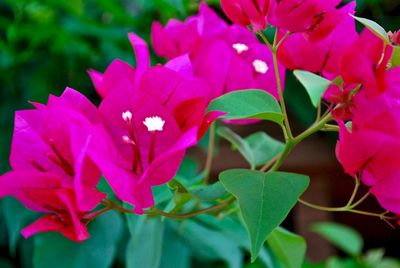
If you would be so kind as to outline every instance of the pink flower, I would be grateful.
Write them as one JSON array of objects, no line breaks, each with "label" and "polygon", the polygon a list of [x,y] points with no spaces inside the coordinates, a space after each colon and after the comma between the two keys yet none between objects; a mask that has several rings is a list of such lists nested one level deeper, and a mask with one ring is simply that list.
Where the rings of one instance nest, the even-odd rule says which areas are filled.
[{"label": "pink flower", "polygon": [[353,84],[345,84],[341,86],[337,85],[331,85],[324,94],[323,98],[330,103],[334,105],[334,107],[331,112],[334,119],[340,121],[344,121],[351,120],[353,116],[352,111],[354,106],[353,95],[353,91],[357,90],[357,85]]},{"label": "pink flower", "polygon": [[330,34],[333,29],[348,15],[338,11],[336,8],[341,2],[341,0],[271,0],[271,9],[269,16],[270,23],[275,26],[284,31],[288,31],[292,33],[302,32],[311,42],[320,41]]},{"label": "pink flower", "polygon": [[164,28],[158,21],[153,23],[151,31],[151,39],[154,50],[159,56],[171,59],[192,51],[196,48],[201,39],[217,35],[227,27],[227,24],[211,9],[205,4],[205,3],[201,3],[199,10],[199,14],[188,18],[184,22],[174,19],[170,20]]},{"label": "pink flower", "polygon": [[[218,97],[223,94],[236,90],[253,88],[264,89],[278,99],[278,92],[273,63],[272,53],[266,45],[261,45],[252,32],[240,26],[234,25],[226,29],[224,33],[221,37],[209,40],[198,47],[197,51],[191,54],[191,58],[194,76],[202,78],[210,83],[212,90],[211,99]],[[280,64],[279,69],[282,83],[285,79],[285,70]]]},{"label": "pink flower", "polygon": [[[134,48],[137,59],[137,65],[134,69],[134,77],[125,77],[118,74],[114,77],[103,75],[103,83],[111,86],[106,89],[107,93],[99,108],[103,125],[98,125],[94,139],[100,141],[90,148],[89,153],[108,181],[116,194],[120,199],[135,206],[135,213],[142,213],[143,209],[154,205],[152,186],[161,185],[171,180],[178,170],[187,148],[194,145],[205,132],[209,125],[220,115],[216,113],[205,114],[210,92],[208,84],[200,79],[188,77],[168,68],[160,66],[149,67],[149,52],[144,41],[134,34],[130,34],[129,38]],[[108,81],[118,81],[113,84]]]},{"label": "pink flower", "polygon": [[221,5],[224,12],[229,18],[233,22],[240,25],[245,26],[253,25],[253,31],[259,31],[265,29],[267,24],[267,16],[269,9],[270,4],[270,0],[221,0]]},{"label": "pink flower", "polygon": [[[30,209],[47,214],[38,219],[37,221],[23,229],[21,234],[26,238],[40,232],[59,232],[73,241],[80,242],[90,238],[86,225],[88,223],[86,211],[80,210],[76,201],[77,197],[73,188],[65,187],[65,178],[57,174],[50,172],[28,171],[17,171],[12,171],[0,177],[0,197],[11,195],[15,197],[26,206]],[[94,196],[99,194],[93,189],[92,192],[86,192],[86,194]],[[92,203],[93,209],[97,206],[97,201]]]},{"label": "pink flower", "polygon": [[25,232],[26,236],[42,231],[59,231],[69,238],[79,241],[89,238],[85,228],[78,220],[87,212],[95,208],[106,195],[95,190],[100,177],[100,172],[88,156],[88,149],[93,140],[90,131],[91,126],[97,122],[99,118],[96,108],[81,94],[67,87],[61,97],[50,96],[47,105],[34,103],[36,110],[17,111],[15,118],[15,126],[10,158],[10,163],[13,170],[0,178],[0,196],[12,195],[19,199],[26,206],[36,211],[51,213],[50,215],[45,216]]},{"label": "pink flower", "polygon": [[96,139],[102,141],[90,150],[90,154],[119,198],[135,206],[135,212],[142,213],[142,209],[153,206],[154,202],[151,190],[152,186],[164,184],[173,178],[177,171],[187,148],[193,145],[197,142],[198,127],[193,127],[187,130],[182,130],[177,119],[172,112],[165,107],[158,99],[144,93],[136,96],[131,94],[132,85],[128,82],[122,83],[107,96],[102,102],[99,109],[104,121],[105,128],[99,128]]},{"label": "pink flower", "polygon": [[346,48],[339,62],[340,73],[346,83],[360,83],[371,94],[378,94],[386,88],[386,80],[385,75],[388,64],[392,54],[393,48],[392,46],[385,46],[384,41],[367,29],[365,29],[357,40],[350,46]]},{"label": "pink flower", "polygon": [[[358,37],[355,27],[355,20],[347,14],[354,14],[355,10],[355,2],[351,2],[339,10],[339,12],[346,15],[344,20],[325,38],[318,42],[312,42],[302,33],[295,33],[288,36],[278,49],[278,58],[283,65],[292,70],[299,69],[322,74],[333,78],[339,75],[339,60],[345,49],[351,45]],[[280,36],[284,36],[284,32],[281,32]]]},{"label": "pink flower", "polygon": [[[383,94],[371,96],[365,91],[358,93],[354,99],[352,127],[351,131],[341,124],[340,139],[337,145],[337,156],[347,173],[351,175],[359,174],[363,182],[367,185],[371,187],[371,193],[374,194],[382,206],[386,209],[397,214],[400,213],[400,162],[397,156],[400,152],[400,121],[398,115],[400,111],[399,99],[400,95],[400,89],[397,84],[388,84]],[[393,81],[397,82],[400,72],[400,67],[387,72],[388,81]]]}]

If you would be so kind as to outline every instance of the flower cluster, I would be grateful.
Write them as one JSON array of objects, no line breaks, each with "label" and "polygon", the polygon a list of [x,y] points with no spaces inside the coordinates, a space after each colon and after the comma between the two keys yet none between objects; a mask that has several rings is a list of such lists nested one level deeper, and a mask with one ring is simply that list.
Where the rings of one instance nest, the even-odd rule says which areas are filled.
[{"label": "flower cluster", "polygon": [[[39,232],[56,231],[75,241],[83,241],[89,237],[86,226],[97,214],[95,210],[107,196],[96,189],[101,176],[105,177],[117,197],[124,202],[134,206],[134,212],[139,214],[155,205],[151,187],[167,183],[175,176],[187,149],[198,142],[211,124],[221,116],[222,112],[206,112],[207,107],[213,99],[231,91],[246,89],[262,89],[282,102],[286,69],[307,71],[319,74],[332,82],[324,96],[329,110],[340,126],[340,140],[337,145],[337,156],[348,174],[360,176],[363,182],[368,185],[383,207],[394,213],[400,213],[400,160],[395,157],[400,151],[400,67],[394,68],[391,64],[394,47],[400,44],[399,32],[392,33],[384,40],[367,29],[359,35],[355,28],[355,1],[341,6],[341,0],[222,0],[222,9],[234,23],[229,25],[205,4],[201,4],[199,13],[182,22],[172,19],[164,26],[156,21],[152,27],[151,40],[156,54],[167,59],[167,64],[151,66],[147,44],[134,33],[128,35],[136,56],[136,67],[117,59],[111,63],[104,73],[88,70],[94,86],[102,100],[98,108],[77,91],[67,88],[60,97],[50,96],[47,104],[33,103],[34,109],[16,112],[10,160],[12,170],[0,177],[0,197],[14,196],[29,208],[46,214],[22,231],[25,238]],[[255,32],[261,34],[268,24],[276,28],[274,44],[260,42]],[[231,120],[232,123],[251,123],[255,120]],[[353,126],[344,123],[350,120]]]},{"label": "flower cluster", "polygon": [[[272,54],[268,47],[261,44],[251,31],[239,25],[229,25],[220,18],[206,5],[202,4],[198,15],[190,18],[183,23],[173,20],[164,28],[159,23],[154,23],[152,39],[156,52],[170,60],[164,65],[150,66],[149,52],[146,43],[133,33],[128,36],[136,55],[136,67],[117,59],[112,62],[104,73],[93,70],[88,71],[96,90],[102,100],[98,108],[77,91],[67,88],[60,97],[50,96],[47,105],[34,103],[34,110],[17,111],[15,118],[15,126],[10,159],[12,170],[0,177],[0,196],[14,196],[30,209],[46,214],[41,218],[23,230],[23,236],[28,237],[38,232],[57,231],[75,241],[83,241],[89,237],[86,226],[97,214],[93,212],[106,196],[95,188],[103,175],[119,199],[134,206],[134,212],[140,214],[147,208],[154,206],[152,187],[166,183],[174,177],[185,154],[186,149],[196,144],[210,126],[222,113],[218,112],[205,113],[210,100],[230,91],[247,88],[263,88],[278,98],[277,87],[272,66]],[[284,79],[284,69],[280,66],[282,79]]]}]

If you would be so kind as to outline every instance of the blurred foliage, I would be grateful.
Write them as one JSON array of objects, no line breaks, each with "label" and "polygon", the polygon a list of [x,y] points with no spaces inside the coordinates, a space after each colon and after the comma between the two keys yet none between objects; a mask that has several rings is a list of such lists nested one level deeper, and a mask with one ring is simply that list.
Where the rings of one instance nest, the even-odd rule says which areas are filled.
[{"label": "blurred foliage", "polygon": [[[98,100],[86,72],[90,67],[102,71],[115,57],[134,64],[134,57],[127,38],[127,33],[133,31],[148,40],[151,23],[155,20],[166,22],[169,18],[176,17],[182,19],[197,11],[198,1],[192,0],[38,0],[0,0],[0,149],[0,173],[5,172],[8,168],[8,156],[11,140],[14,114],[15,110],[31,108],[28,101],[45,102],[49,93],[58,94],[67,86],[80,90],[94,101]],[[19,233],[21,227],[32,220],[35,216],[24,208],[11,197],[0,201],[0,267],[32,267],[32,260],[37,261],[49,257],[38,252],[32,257],[33,239],[21,240]],[[372,18],[389,30],[400,29],[400,0],[359,0],[358,5],[358,15]],[[299,86],[291,75],[287,79],[290,110],[304,125],[312,121],[313,109],[304,90],[298,90]],[[116,266],[122,267],[126,257],[123,251],[117,251]],[[268,254],[264,253],[264,263],[260,260],[245,267],[263,267],[268,261]],[[203,219],[203,225],[218,231],[217,224]],[[179,231],[180,226],[173,226],[164,233],[169,236],[176,236],[179,232],[171,233],[171,230]],[[47,240],[58,239],[44,235],[35,240],[36,245]],[[353,262],[334,259],[329,267],[354,267],[334,265],[340,262]],[[376,251],[369,254],[369,259],[379,259],[380,252]],[[208,3],[218,9],[219,0],[209,0]],[[196,261],[198,267],[204,267],[203,258]],[[129,231],[124,228],[113,231],[125,234]],[[205,247],[212,251],[213,247],[205,241]],[[56,260],[45,259],[52,265]],[[207,231],[214,235],[220,233],[213,231]],[[202,252],[208,256],[213,256],[208,252]],[[214,267],[225,267],[222,263]],[[182,247],[177,241],[176,248]],[[122,241],[120,247],[126,247]],[[116,228],[123,225],[117,223]],[[108,251],[116,249],[103,249]],[[100,233],[104,236],[108,233]]]}]

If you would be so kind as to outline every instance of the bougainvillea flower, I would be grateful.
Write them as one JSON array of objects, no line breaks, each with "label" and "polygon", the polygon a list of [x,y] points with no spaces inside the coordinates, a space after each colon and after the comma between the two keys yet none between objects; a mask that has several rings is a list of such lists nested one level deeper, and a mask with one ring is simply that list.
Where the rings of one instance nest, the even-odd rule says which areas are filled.
[{"label": "bougainvillea flower", "polygon": [[[260,44],[253,34],[245,28],[237,25],[233,25],[228,28],[222,38],[216,38],[212,41],[203,44],[198,48],[197,52],[192,54],[193,73],[197,77],[202,78],[209,82],[212,88],[211,99],[231,91],[252,88],[264,89],[278,99],[278,91],[274,71],[272,53],[269,48],[265,45]],[[279,64],[279,69],[282,83],[285,79],[285,69]]]},{"label": "bougainvillea flower", "polygon": [[88,149],[93,140],[90,131],[92,125],[97,123],[99,119],[96,107],[92,104],[81,94],[68,87],[60,97],[50,96],[47,105],[34,103],[35,109],[31,110],[17,111],[15,117],[15,125],[10,158],[10,164],[13,170],[0,177],[0,196],[14,196],[29,208],[39,212],[49,213],[22,231],[25,238],[38,232],[51,231],[57,231],[76,242],[89,238],[83,218],[89,211],[94,209],[106,195],[95,190],[100,178],[100,173],[98,169],[88,156]]},{"label": "bougainvillea flower", "polygon": [[385,46],[384,41],[369,30],[365,29],[357,40],[350,46],[346,48],[339,62],[340,73],[346,83],[360,83],[372,94],[378,94],[387,86],[386,82],[385,73],[393,51],[393,47],[389,45]]},{"label": "bougainvillea flower", "polygon": [[325,100],[327,100],[330,104],[334,105],[331,112],[333,117],[336,120],[343,121],[352,120],[352,110],[354,106],[353,96],[357,89],[358,85],[354,84],[344,84],[342,85],[331,85],[326,91],[323,96]]},{"label": "bougainvillea flower", "polygon": [[[371,192],[375,195],[382,206],[386,209],[396,213],[400,213],[400,183],[398,175],[400,174],[400,162],[397,156],[400,152],[400,123],[398,115],[400,112],[400,106],[398,101],[399,91],[398,85],[393,87],[390,84],[385,93],[374,96],[370,96],[364,91],[357,94],[354,98],[355,105],[352,110],[352,128],[350,131],[342,122],[340,125],[340,139],[337,145],[337,157],[347,173],[354,176],[358,173],[363,182],[367,185],[371,187]],[[387,75],[392,76],[399,76],[400,69]]]},{"label": "bougainvillea flower", "polygon": [[[351,2],[340,9],[340,12],[346,15],[345,19],[325,38],[318,42],[312,42],[302,33],[295,33],[287,36],[280,46],[277,52],[279,61],[287,68],[292,70],[299,69],[318,73],[332,77],[336,77],[340,74],[338,66],[339,64],[339,60],[344,50],[352,44],[358,37],[355,27],[355,20],[347,14],[354,14],[356,5],[355,2]],[[284,32],[280,32],[281,39],[284,35]]]},{"label": "bougainvillea flower", "polygon": [[157,55],[171,59],[189,52],[193,51],[202,39],[217,35],[227,27],[227,24],[211,9],[205,4],[205,3],[201,3],[199,10],[199,14],[189,17],[183,22],[172,18],[164,27],[158,22],[153,23],[151,31],[151,39],[154,50]]},{"label": "bougainvillea flower", "polygon": [[[76,201],[75,190],[72,188],[65,187],[65,178],[61,175],[50,172],[28,171],[22,171],[16,170],[8,173],[0,177],[0,197],[9,196],[14,196],[28,208],[41,213],[48,213],[21,231],[25,239],[39,232],[59,232],[69,239],[79,242],[89,238],[89,234],[86,225],[88,221],[86,220],[87,213],[80,210]],[[98,195],[94,189],[85,193],[88,195]],[[97,202],[93,202],[91,209],[93,209],[97,206]]]},{"label": "bougainvillea flower", "polygon": [[219,117],[220,113],[213,113],[205,114],[211,92],[207,82],[178,72],[163,66],[149,67],[149,52],[144,41],[134,34],[129,34],[129,38],[134,48],[137,59],[137,65],[134,69],[134,78],[116,78],[103,76],[104,82],[120,80],[108,89],[108,93],[101,103],[99,110],[104,126],[97,126],[96,134],[94,139],[101,141],[90,148],[89,154],[105,176],[118,197],[122,200],[135,206],[135,212],[142,213],[143,209],[153,206],[152,186],[160,185],[171,180],[177,171],[187,148],[194,145],[204,134],[210,124]]},{"label": "bougainvillea flower", "polygon": [[271,10],[269,14],[269,22],[273,25],[284,31],[287,31],[293,33],[297,33],[301,32],[311,41],[320,41],[330,34],[330,33],[343,19],[347,15],[342,12],[339,12],[336,8],[341,2],[341,0],[271,0]]},{"label": "bougainvillea flower", "polygon": [[33,110],[17,111],[15,117],[15,126],[10,157],[10,164],[13,170],[35,171],[48,172],[58,174],[64,178],[63,182],[65,187],[71,187],[76,189],[77,203],[82,210],[86,210],[92,207],[93,203],[99,202],[104,198],[104,194],[100,193],[93,195],[86,195],[86,191],[93,192],[100,178],[100,172],[87,155],[87,149],[92,138],[89,132],[89,126],[99,119],[95,106],[88,101],[83,95],[69,88],[67,88],[61,97],[50,96],[49,100],[47,105],[35,104],[37,108]]},{"label": "bougainvillea flower", "polygon": [[[131,32],[128,36],[136,56],[136,60],[137,64],[135,68],[124,63],[122,65],[118,61],[114,61],[103,75],[95,70],[90,72],[96,91],[105,93],[105,96],[115,89],[119,88],[118,84],[123,83],[132,87],[130,94],[140,95],[141,94],[150,95],[159,100],[168,109],[175,115],[181,128],[186,129],[197,126],[199,130],[198,136],[199,140],[205,133],[208,127],[220,114],[214,112],[206,114],[206,109],[212,93],[207,81],[192,77],[193,72],[191,63],[188,55],[183,55],[172,61],[167,63],[165,67],[161,66],[150,67],[150,54],[146,43],[139,37]],[[119,72],[114,66],[117,62],[117,66],[122,66],[126,71]]]},{"label": "bougainvillea flower", "polygon": [[231,21],[235,23],[243,26],[247,26],[252,25],[254,31],[259,31],[265,29],[267,24],[267,16],[270,4],[270,0],[221,0],[221,5],[224,12]]},{"label": "bougainvillea flower", "polygon": [[183,131],[173,113],[154,97],[146,94],[131,95],[132,86],[126,79],[104,99],[99,108],[106,129],[98,128],[97,139],[102,141],[90,151],[90,155],[97,164],[119,198],[135,206],[135,212],[142,213],[143,209],[154,205],[151,187],[165,183],[172,179],[176,173],[183,158],[186,149],[197,142],[198,127],[196,127]]}]

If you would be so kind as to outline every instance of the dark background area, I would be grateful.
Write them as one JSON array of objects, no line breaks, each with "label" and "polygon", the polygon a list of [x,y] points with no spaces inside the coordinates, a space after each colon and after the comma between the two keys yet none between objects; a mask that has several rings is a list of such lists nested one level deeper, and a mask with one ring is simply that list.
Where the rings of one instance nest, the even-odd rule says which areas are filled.
[{"label": "dark background area", "polygon": [[[30,108],[28,101],[46,102],[49,93],[57,95],[69,86],[82,92],[95,102],[99,102],[86,71],[90,68],[103,71],[115,57],[134,64],[134,58],[126,33],[134,31],[148,41],[152,20],[159,20],[165,23],[169,18],[176,17],[182,19],[197,12],[198,1],[190,0],[71,0],[67,1],[51,0],[42,1],[0,0],[0,170],[1,174],[8,170],[8,157],[13,125],[14,110]],[[346,202],[353,188],[353,181],[345,176],[334,155],[336,135],[322,134],[310,139],[296,149],[286,163],[283,169],[312,175],[312,185],[305,198],[321,205],[340,206]],[[398,229],[394,230],[378,219],[348,214],[336,214],[314,211],[298,206],[285,225],[306,236],[309,243],[309,256],[315,260],[321,260],[334,252],[323,240],[308,232],[308,223],[320,220],[333,220],[345,223],[354,227],[361,232],[366,242],[366,248],[384,247],[389,255],[400,257],[400,234]],[[365,0],[358,2],[357,15],[375,20],[388,30],[394,31],[400,28],[400,0]],[[310,103],[306,94],[289,74],[285,93],[291,120],[295,126],[296,131],[300,131],[313,121],[315,112]],[[232,154],[227,143],[221,142],[222,148],[216,162],[214,174],[226,168],[238,167],[244,164],[241,158]],[[279,130],[268,124],[259,124],[254,126],[234,128],[241,134],[250,134],[253,130],[268,129],[272,136],[281,138]],[[0,212],[0,256],[9,257],[9,247],[4,232],[4,222]],[[370,200],[367,205],[368,210],[381,211],[375,200]],[[220,13],[218,0],[207,1]],[[203,156],[202,152],[194,150],[193,155]],[[19,249],[18,254],[25,252]],[[153,63],[158,61],[153,57]]]}]

